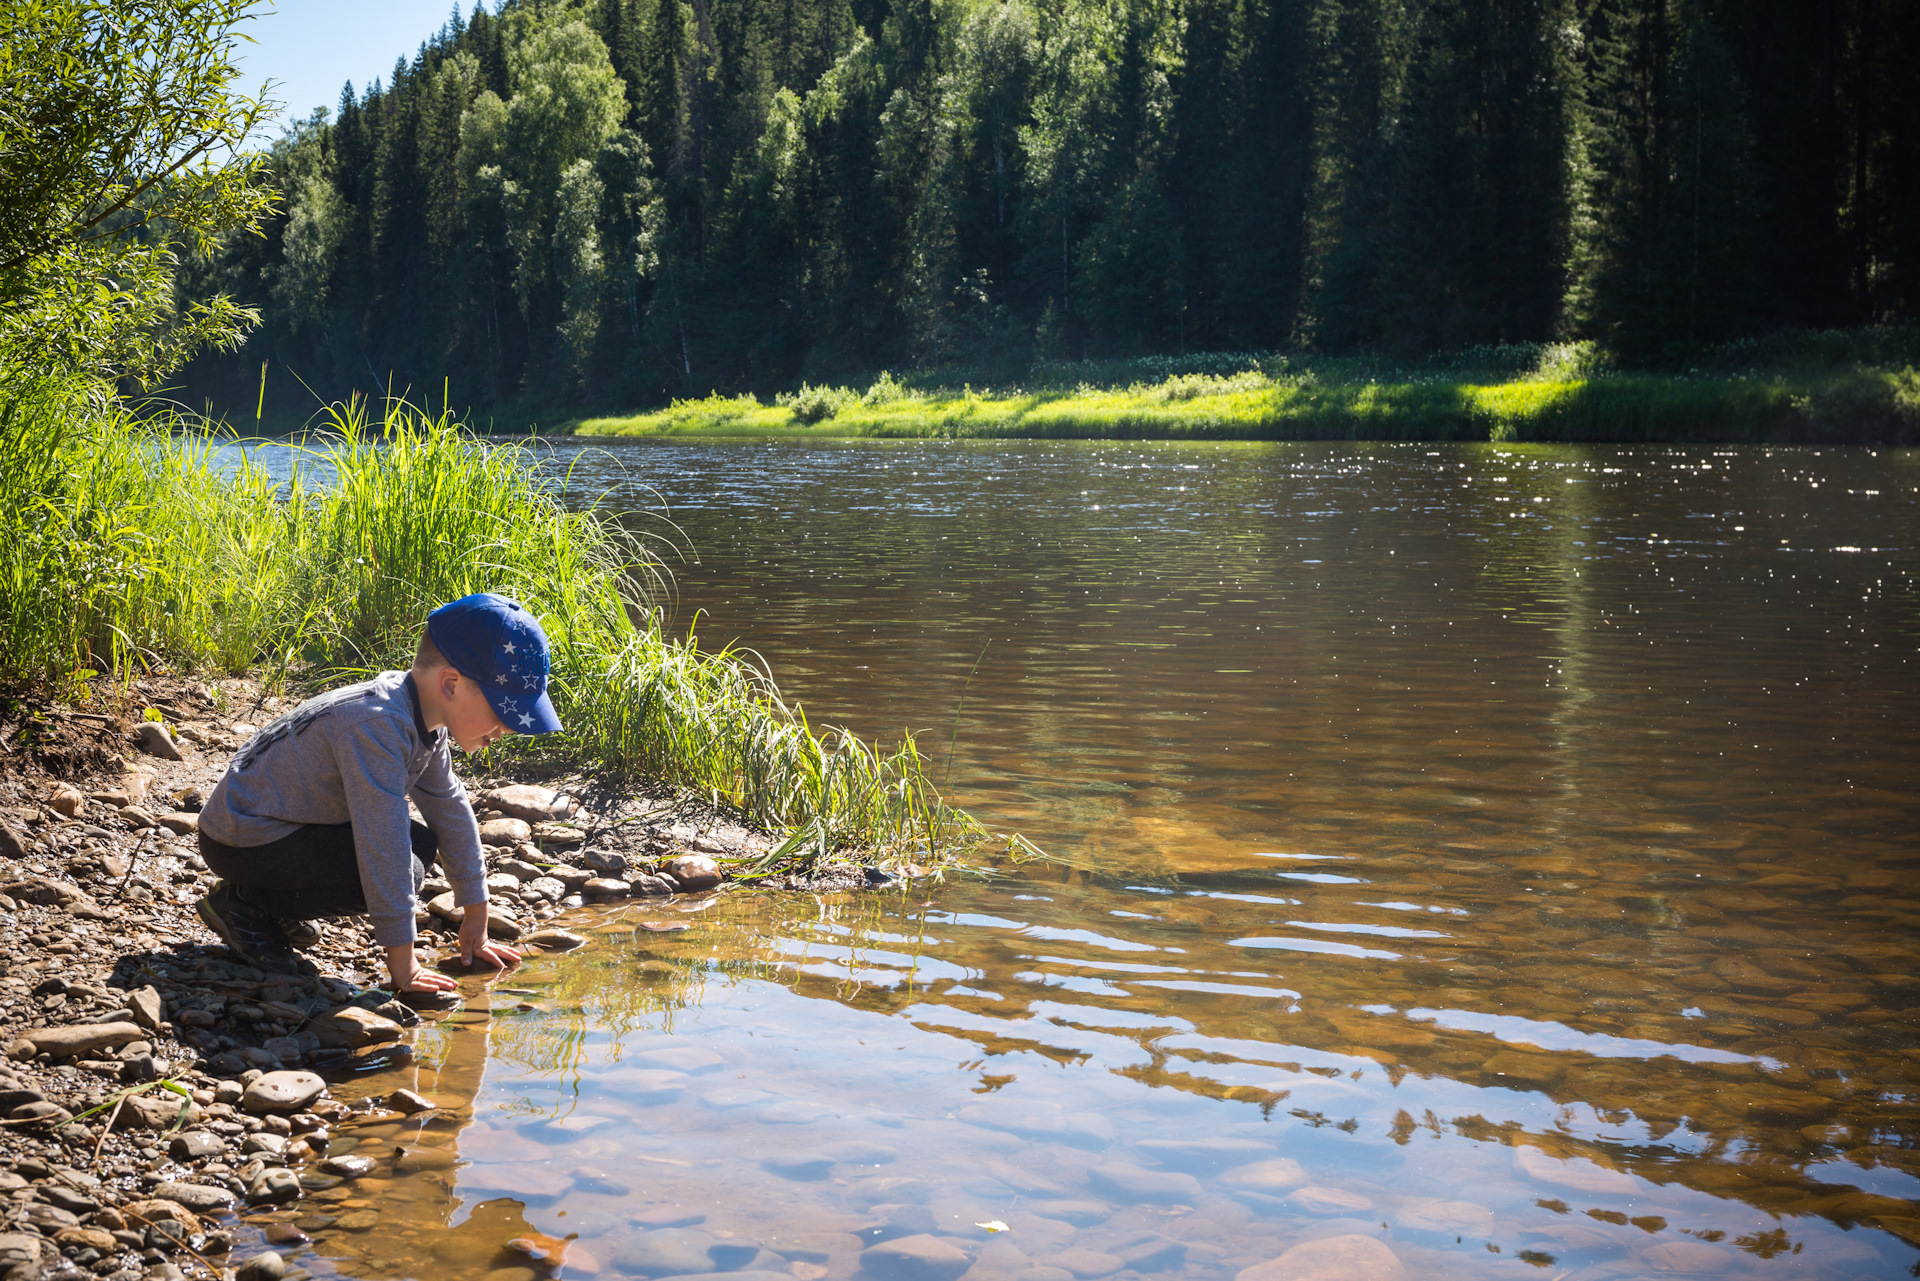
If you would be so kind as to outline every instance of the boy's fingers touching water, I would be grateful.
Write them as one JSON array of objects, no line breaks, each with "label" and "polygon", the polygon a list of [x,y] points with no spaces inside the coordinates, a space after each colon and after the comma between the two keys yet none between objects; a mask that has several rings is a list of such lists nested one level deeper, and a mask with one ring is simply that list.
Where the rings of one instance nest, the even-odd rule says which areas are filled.
[{"label": "boy's fingers touching water", "polygon": [[459,931],[458,945],[460,958],[464,965],[471,966],[477,962],[501,969],[519,962],[521,955],[516,949],[490,940],[487,932],[488,916],[487,905],[483,903],[467,907]]}]

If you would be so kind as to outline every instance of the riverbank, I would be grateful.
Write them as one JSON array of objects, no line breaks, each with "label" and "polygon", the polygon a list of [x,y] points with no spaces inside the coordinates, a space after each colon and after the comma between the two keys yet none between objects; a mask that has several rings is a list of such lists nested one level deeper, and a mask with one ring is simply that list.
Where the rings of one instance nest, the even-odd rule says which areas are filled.
[{"label": "riverbank", "polygon": [[763,404],[752,396],[682,401],[656,413],[580,420],[571,429],[581,435],[682,437],[1063,438],[1167,439],[1809,443],[1906,444],[1920,442],[1920,378],[1906,370],[1802,380],[1625,375],[1480,384],[1442,381],[1330,383],[1310,378],[1273,380],[1255,372],[1221,378],[1177,378],[1119,389],[931,392],[874,402],[852,393],[834,414],[809,423],[789,405]]},{"label": "riverbank", "polygon": [[[115,1277],[209,1275],[247,1256],[241,1275],[263,1281],[279,1276],[277,1247],[303,1244],[316,1224],[373,1227],[378,1211],[354,1186],[375,1162],[352,1152],[354,1129],[433,1109],[434,1102],[404,1093],[345,1105],[328,1097],[328,1080],[410,1061],[415,1009],[456,1005],[379,990],[383,959],[363,921],[320,921],[318,939],[304,950],[312,972],[293,977],[264,973],[232,956],[199,922],[193,907],[213,882],[193,848],[199,806],[241,741],[287,703],[250,679],[149,680],[70,703],[17,694],[0,726],[0,850],[9,862],[0,902],[14,925],[0,940],[0,1108],[0,1186],[14,1194],[0,1206],[0,1271],[36,1276],[67,1263]],[[547,923],[571,908],[635,898],[670,917],[653,928],[686,928],[671,915],[762,873],[773,840],[705,808],[638,788],[577,787],[580,799],[513,775],[471,777],[488,846],[493,932],[529,952],[573,950],[585,938]],[[451,895],[420,910],[422,960],[457,974]],[[845,862],[811,869],[808,887],[843,888],[890,882],[889,876]],[[158,724],[129,712],[139,702],[166,714]]]},{"label": "riverbank", "polygon": [[1899,333],[1815,335],[1778,343],[1736,344],[1705,350],[1683,369],[1649,371],[1619,370],[1589,343],[1478,349],[1404,366],[1373,358],[1320,358],[1268,353],[1205,353],[1182,357],[1038,366],[1019,382],[973,385],[944,370],[896,379],[884,372],[864,386],[802,387],[766,402],[751,394],[678,401],[661,410],[622,416],[587,417],[561,426],[582,435],[934,438],[1339,439],[1573,442],[1920,443],[1920,373],[1915,373],[1912,335]]},{"label": "riverbank", "polygon": [[552,693],[566,732],[494,748],[495,757],[523,766],[649,781],[668,792],[700,797],[760,830],[788,834],[763,873],[805,871],[836,851],[859,850],[865,863],[928,864],[963,857],[989,838],[981,826],[943,800],[910,736],[883,747],[832,728],[814,729],[754,657],[667,636],[656,603],[671,587],[663,563],[593,496],[554,485],[525,448],[481,441],[446,414],[431,418],[395,401],[375,420],[358,404],[338,410],[299,455],[290,479],[277,478],[192,420],[142,421],[120,409],[101,411],[59,387],[15,398],[0,443],[0,677],[83,703],[96,683],[127,683],[147,673],[257,675],[280,692],[300,692],[409,664],[426,614],[437,604],[482,589],[514,594],[542,619],[553,645]]}]

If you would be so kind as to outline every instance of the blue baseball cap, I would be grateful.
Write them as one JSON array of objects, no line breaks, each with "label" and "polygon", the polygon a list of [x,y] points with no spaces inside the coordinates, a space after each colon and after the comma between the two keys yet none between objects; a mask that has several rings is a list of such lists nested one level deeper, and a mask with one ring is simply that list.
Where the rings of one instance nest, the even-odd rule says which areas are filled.
[{"label": "blue baseball cap", "polygon": [[477,683],[502,724],[517,734],[537,734],[559,731],[562,727],[548,697],[549,643],[537,620],[519,602],[496,593],[484,592],[469,595],[441,606],[429,615],[427,629],[432,642],[455,670]]}]

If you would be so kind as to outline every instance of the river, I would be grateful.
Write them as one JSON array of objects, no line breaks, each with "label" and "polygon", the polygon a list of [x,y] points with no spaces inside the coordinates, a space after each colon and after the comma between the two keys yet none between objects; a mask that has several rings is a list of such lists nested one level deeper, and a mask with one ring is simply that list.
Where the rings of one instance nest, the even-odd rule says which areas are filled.
[{"label": "river", "polygon": [[1920,454],[1833,449],[1452,445],[556,441],[577,497],[602,501],[679,548],[672,626],[753,648],[814,721],[889,739],[911,729],[963,805],[1046,849],[1050,860],[864,895],[738,895],[576,912],[592,947],[535,961],[421,1036],[419,1065],[348,1089],[416,1086],[446,1106],[360,1134],[361,1151],[411,1154],[299,1212],[318,1240],[305,1266],[371,1276],[658,1276],[731,1269],[837,1281],[867,1264],[868,1275],[946,1281],[1220,1278],[1284,1257],[1258,1278],[1888,1278],[1920,1275],[1920,858],[1916,763]]}]

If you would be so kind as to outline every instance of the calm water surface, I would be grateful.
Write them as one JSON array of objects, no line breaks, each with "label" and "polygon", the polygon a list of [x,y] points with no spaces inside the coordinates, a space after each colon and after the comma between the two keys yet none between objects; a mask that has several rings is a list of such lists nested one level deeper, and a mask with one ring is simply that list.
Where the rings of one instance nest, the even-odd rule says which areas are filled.
[{"label": "calm water surface", "polygon": [[723,896],[578,914],[594,946],[530,964],[425,1034],[411,1082],[448,1105],[438,1117],[360,1130],[377,1175],[321,1194],[308,1268],[370,1275],[659,1276],[720,1270],[851,1278],[873,1240],[930,1234],[959,1253],[915,1277],[1051,1281],[1145,1274],[1220,1279],[1325,1237],[1348,1263],[1264,1277],[1388,1277],[1383,1247],[1409,1277],[1887,1278],[1920,1275],[1920,857],[1914,772],[1920,455],[1867,451],[1282,445],[711,443],[599,447],[555,445],[582,491],[627,508],[663,501],[698,558],[676,564],[675,626],[754,647],[813,719],[888,738],[912,729],[977,814],[1027,834],[1061,861],[869,896]]}]

